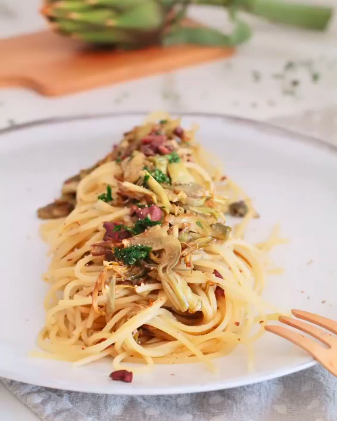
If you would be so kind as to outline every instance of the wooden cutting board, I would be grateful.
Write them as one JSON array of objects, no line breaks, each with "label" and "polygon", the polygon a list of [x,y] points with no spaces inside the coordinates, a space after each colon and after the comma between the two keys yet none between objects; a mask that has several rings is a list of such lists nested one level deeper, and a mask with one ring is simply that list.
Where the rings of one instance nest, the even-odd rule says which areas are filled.
[{"label": "wooden cutting board", "polygon": [[61,36],[49,31],[43,31],[26,35],[0,40],[0,87],[6,87],[13,86],[30,88],[44,95],[57,96],[69,94],[142,77],[170,71],[180,68],[226,57],[233,54],[233,50],[228,48],[192,46],[153,47],[136,51],[101,51],[89,49],[81,43]]}]

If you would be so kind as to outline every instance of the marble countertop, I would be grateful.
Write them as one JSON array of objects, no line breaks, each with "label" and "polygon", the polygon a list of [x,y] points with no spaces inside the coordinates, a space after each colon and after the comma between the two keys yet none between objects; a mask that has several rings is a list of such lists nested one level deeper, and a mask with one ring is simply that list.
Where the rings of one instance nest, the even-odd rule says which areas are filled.
[{"label": "marble countertop", "polygon": [[[286,28],[281,29],[270,24],[253,21],[254,36],[250,43],[240,48],[233,58],[203,65],[187,68],[181,70],[69,96],[57,98],[43,97],[32,91],[21,89],[0,89],[0,128],[26,121],[40,118],[81,113],[90,113],[118,111],[163,109],[173,111],[204,111],[230,114],[263,120],[268,119],[295,129],[317,135],[337,144],[337,50],[336,46],[337,32],[337,19],[336,16],[326,34],[312,33]],[[7,37],[43,29],[46,25],[37,12],[41,0],[0,0],[0,37]],[[19,419],[23,421],[31,421],[37,419],[0,384],[0,421]],[[192,11],[193,17],[218,27],[222,27],[224,16],[207,8],[202,11]],[[315,2],[336,5],[335,0],[315,0]]]},{"label": "marble countertop", "polygon": [[[258,119],[271,119],[306,112],[314,113],[324,107],[330,107],[337,104],[336,92],[337,88],[337,50],[335,44],[337,33],[337,20],[335,17],[327,33],[311,33],[294,29],[277,27],[267,23],[253,20],[254,36],[248,44],[240,48],[234,58],[183,69],[163,75],[159,75],[64,97],[54,98],[43,97],[36,93],[25,89],[0,89],[0,127],[38,118],[87,112],[166,109],[166,110],[219,112]],[[0,37],[7,37],[45,28],[45,23],[37,12],[41,0],[0,0]],[[220,29],[225,21],[225,14],[214,13],[214,9],[193,10],[193,16]],[[318,2],[335,4],[334,0],[314,0]],[[314,124],[309,130],[315,130]]]}]

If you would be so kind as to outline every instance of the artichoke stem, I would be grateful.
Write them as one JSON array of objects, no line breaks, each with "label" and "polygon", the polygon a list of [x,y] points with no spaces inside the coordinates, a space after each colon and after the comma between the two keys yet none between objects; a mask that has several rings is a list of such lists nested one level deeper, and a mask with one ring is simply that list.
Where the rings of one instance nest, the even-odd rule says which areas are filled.
[{"label": "artichoke stem", "polygon": [[256,15],[277,23],[281,23],[314,30],[324,30],[327,26],[333,14],[332,8],[327,6],[312,5],[306,4],[299,4],[277,0],[244,0],[242,3],[241,8],[249,13]]},{"label": "artichoke stem", "polygon": [[231,5],[235,6],[239,9],[251,14],[268,20],[277,23],[285,24],[303,28],[322,31],[326,28],[333,14],[333,7],[305,4],[297,4],[290,1],[276,0],[240,0],[236,1],[230,0],[191,0],[190,3],[198,5],[210,5],[222,7],[227,7]]}]

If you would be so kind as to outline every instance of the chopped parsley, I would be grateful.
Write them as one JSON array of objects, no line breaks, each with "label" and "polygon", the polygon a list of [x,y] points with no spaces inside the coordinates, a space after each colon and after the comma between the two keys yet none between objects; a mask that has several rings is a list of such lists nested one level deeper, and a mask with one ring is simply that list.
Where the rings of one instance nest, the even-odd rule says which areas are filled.
[{"label": "chopped parsley", "polygon": [[107,189],[106,193],[103,193],[98,196],[98,200],[101,200],[107,203],[112,201],[113,199],[112,194],[112,190],[110,185],[107,185]]},{"label": "chopped parsley", "polygon": [[[164,173],[159,169],[156,168],[155,170],[151,171],[149,169],[146,165],[143,169],[147,171],[158,183],[166,183],[170,184],[171,182],[170,178]],[[145,187],[147,186],[149,175],[147,175],[144,177],[143,186]]]},{"label": "chopped parsley", "polygon": [[134,236],[138,235],[142,233],[148,228],[157,225],[161,224],[163,222],[157,221],[152,221],[148,216],[144,219],[141,219],[137,220],[135,224],[132,228],[122,224],[114,226],[113,232],[118,232],[122,230],[124,230],[128,231]]},{"label": "chopped parsley", "polygon": [[159,124],[165,124],[169,121],[165,119],[161,120],[160,119]]},{"label": "chopped parsley", "polygon": [[170,178],[159,169],[155,169],[151,174],[155,180],[159,183],[166,183],[170,184],[171,182]]},{"label": "chopped parsley", "polygon": [[149,254],[152,249],[152,248],[147,246],[141,245],[135,245],[130,247],[122,249],[118,248],[114,248],[114,254],[117,259],[121,260],[127,265],[133,265],[141,260],[144,260]]},{"label": "chopped parsley", "polygon": [[149,227],[153,227],[153,226],[161,224],[161,222],[159,221],[152,221],[148,216],[144,219],[139,219],[135,224],[132,230],[129,231],[134,235],[138,235],[142,233]]},{"label": "chopped parsley", "polygon": [[121,155],[122,157],[122,152],[120,151],[119,150],[118,155],[116,161],[115,159],[116,163],[120,163],[122,160]]},{"label": "chopped parsley", "polygon": [[166,155],[169,161],[169,163],[178,163],[180,162],[180,158],[176,151],[173,151],[171,154],[167,155]]},{"label": "chopped parsley", "polygon": [[147,188],[148,186],[148,181],[150,177],[149,173],[148,175],[147,173],[144,177],[143,182],[143,187]]},{"label": "chopped parsley", "polygon": [[203,226],[201,222],[199,221],[197,221],[196,224],[201,228],[203,228]]}]

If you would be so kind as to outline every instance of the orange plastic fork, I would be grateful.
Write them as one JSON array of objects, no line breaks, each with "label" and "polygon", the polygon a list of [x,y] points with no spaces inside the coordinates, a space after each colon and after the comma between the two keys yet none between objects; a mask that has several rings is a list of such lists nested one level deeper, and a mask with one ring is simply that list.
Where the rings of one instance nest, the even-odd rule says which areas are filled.
[{"label": "orange plastic fork", "polygon": [[[307,352],[321,364],[331,373],[337,377],[337,337],[328,332],[331,332],[337,335],[337,322],[319,315],[299,310],[292,310],[292,314],[299,319],[301,319],[312,323],[313,325],[304,322],[293,318],[283,316],[279,317],[279,321],[285,324],[295,328],[317,339],[327,346],[327,348],[309,338],[308,337],[282,326],[274,325],[266,325],[264,329],[284,338],[299,346]],[[321,329],[314,325],[317,325],[327,330]]]}]

